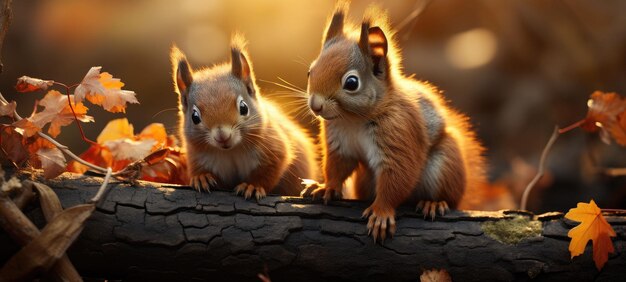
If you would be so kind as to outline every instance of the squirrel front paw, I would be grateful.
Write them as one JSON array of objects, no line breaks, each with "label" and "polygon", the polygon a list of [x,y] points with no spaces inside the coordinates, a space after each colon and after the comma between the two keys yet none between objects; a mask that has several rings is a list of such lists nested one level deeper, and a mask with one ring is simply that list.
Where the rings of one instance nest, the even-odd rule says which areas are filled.
[{"label": "squirrel front paw", "polygon": [[325,184],[317,183],[307,183],[305,189],[301,193],[301,197],[312,197],[313,199],[322,198],[324,199],[324,203],[326,204],[332,199],[342,199],[341,190],[334,189],[330,186],[326,186]]},{"label": "squirrel front paw", "polygon": [[240,184],[235,187],[235,191],[236,195],[243,195],[245,199],[249,199],[252,195],[254,193],[257,200],[257,201],[267,196],[265,189],[263,187],[250,184],[244,182]]},{"label": "squirrel front paw", "polygon": [[368,230],[368,235],[372,235],[374,242],[377,242],[377,239],[380,238],[381,242],[384,242],[388,231],[390,236],[393,236],[396,230],[395,211],[393,208],[382,208],[374,203],[363,212],[363,217],[369,217],[367,226]]},{"label": "squirrel front paw", "polygon": [[197,175],[191,177],[190,184],[193,188],[199,191],[203,190],[207,192],[210,192],[210,188],[213,188],[217,186],[217,182],[211,173],[206,173]]},{"label": "squirrel front paw", "polygon": [[416,207],[416,212],[421,210],[424,216],[424,220],[427,216],[430,216],[432,221],[434,219],[438,210],[441,216],[445,215],[445,213],[449,211],[449,207],[446,201],[426,201],[422,200],[420,201],[419,201]]}]

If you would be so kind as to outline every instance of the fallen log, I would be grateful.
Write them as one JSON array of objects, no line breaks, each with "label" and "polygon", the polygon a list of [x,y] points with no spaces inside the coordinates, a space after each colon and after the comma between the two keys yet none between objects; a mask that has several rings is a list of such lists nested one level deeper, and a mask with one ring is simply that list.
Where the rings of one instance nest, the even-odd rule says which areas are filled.
[{"label": "fallen log", "polygon": [[[246,200],[227,191],[200,193],[188,188],[141,181],[137,187],[122,183],[112,183],[104,201],[100,204],[78,239],[68,251],[68,256],[83,277],[101,279],[131,281],[135,280],[160,281],[202,280],[219,281],[258,281],[258,273],[268,273],[273,281],[418,281],[421,273],[429,269],[445,269],[455,281],[567,280],[582,281],[597,280],[614,281],[626,277],[626,216],[622,214],[605,214],[618,236],[613,239],[616,251],[601,271],[596,269],[592,259],[591,243],[581,257],[570,258],[567,233],[577,223],[563,218],[563,214],[558,212],[539,215],[518,211],[483,212],[477,211],[454,211],[433,221],[425,219],[409,207],[401,207],[398,213],[396,235],[382,244],[376,244],[368,234],[361,212],[368,204],[354,201],[334,201],[328,205],[297,197],[270,196],[259,201]],[[86,202],[93,197],[101,183],[101,178],[66,173],[52,180],[37,179],[53,188],[65,208]],[[18,245],[0,230],[0,258],[3,263],[18,249]],[[25,213],[37,224],[45,224],[40,208],[31,202]]]}]

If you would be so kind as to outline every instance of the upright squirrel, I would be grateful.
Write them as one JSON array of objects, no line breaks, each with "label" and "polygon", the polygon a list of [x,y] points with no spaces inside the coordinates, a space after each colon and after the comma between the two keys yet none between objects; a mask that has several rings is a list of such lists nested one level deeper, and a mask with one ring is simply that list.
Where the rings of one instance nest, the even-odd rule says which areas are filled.
[{"label": "upright squirrel", "polygon": [[340,197],[343,182],[354,173],[354,191],[358,199],[373,199],[373,203],[364,211],[363,216],[369,218],[367,226],[374,239],[384,240],[388,231],[392,236],[395,231],[395,209],[400,205],[407,202],[416,204],[417,209],[434,218],[437,211],[443,215],[447,210],[458,206],[466,188],[471,189],[485,183],[483,149],[470,128],[467,117],[450,108],[435,87],[406,76],[402,72],[400,51],[393,39],[393,32],[389,26],[386,12],[374,7],[369,8],[360,28],[343,25],[348,4],[339,4],[328,24],[321,52],[310,67],[308,84],[309,106],[312,112],[321,118],[321,136],[323,148],[323,170],[325,185],[309,192],[315,197],[322,196],[326,202],[334,197]]},{"label": "upright squirrel", "polygon": [[174,46],[171,51],[175,89],[179,97],[180,135],[187,153],[190,183],[195,189],[208,191],[213,186],[234,187],[237,194],[243,194],[247,199],[254,194],[258,200],[271,191],[283,195],[299,195],[301,178],[317,178],[317,166],[313,142],[306,132],[259,93],[251,63],[247,59],[244,38],[236,35],[231,44],[231,62],[195,71],[190,66],[184,54]]}]

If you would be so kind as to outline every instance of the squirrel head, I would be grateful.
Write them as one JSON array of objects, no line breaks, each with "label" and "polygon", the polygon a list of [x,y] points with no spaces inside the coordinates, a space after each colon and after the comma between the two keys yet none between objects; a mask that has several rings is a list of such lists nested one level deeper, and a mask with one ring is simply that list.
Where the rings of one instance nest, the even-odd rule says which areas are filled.
[{"label": "squirrel head", "polygon": [[[313,113],[327,120],[349,115],[364,116],[370,112],[384,95],[390,84],[390,60],[388,52],[389,44],[385,33],[380,26],[371,26],[371,20],[368,16],[358,28],[344,27],[347,4],[340,4],[329,21],[321,52],[317,59],[310,65],[308,84],[309,106]],[[346,33],[343,29],[354,29]]]},{"label": "squirrel head", "polygon": [[235,36],[231,48],[231,60],[227,63],[196,71],[192,69],[185,56],[177,47],[173,47],[171,53],[175,90],[179,96],[179,107],[182,114],[184,133],[188,144],[202,148],[216,148],[227,150],[235,147],[246,140],[247,135],[258,135],[262,122],[256,97],[257,89],[254,80],[252,65],[247,61],[243,38]]}]

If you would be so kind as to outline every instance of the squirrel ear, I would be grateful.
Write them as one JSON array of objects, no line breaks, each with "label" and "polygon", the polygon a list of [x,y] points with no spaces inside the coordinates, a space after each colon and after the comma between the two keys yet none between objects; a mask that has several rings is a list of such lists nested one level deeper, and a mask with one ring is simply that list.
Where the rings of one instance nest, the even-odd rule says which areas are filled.
[{"label": "squirrel ear", "polygon": [[244,54],[237,48],[231,48],[231,60],[232,74],[236,77],[244,81],[249,81],[251,72],[250,67],[246,58]]},{"label": "squirrel ear", "polygon": [[193,72],[187,60],[185,55],[175,46],[173,46],[170,54],[172,65],[174,77],[173,79],[176,87],[177,91],[181,97],[181,103],[184,109],[186,109],[186,102],[188,94],[188,89],[193,81]]},{"label": "squirrel ear", "polygon": [[324,45],[332,39],[338,36],[343,35],[344,19],[345,15],[345,11],[341,9],[338,9],[334,14],[328,26],[325,38],[324,41]]},{"label": "squirrel ear", "polygon": [[377,76],[386,74],[388,69],[387,53],[388,49],[388,44],[386,36],[380,27],[369,27],[369,22],[363,22],[361,32],[359,43],[359,46],[364,55],[371,57],[373,65],[374,74]]},{"label": "squirrel ear", "polygon": [[231,65],[232,69],[231,71],[233,75],[243,81],[246,86],[247,91],[250,96],[254,98],[255,95],[254,84],[251,77],[251,68],[244,54],[237,48],[231,48]]}]

